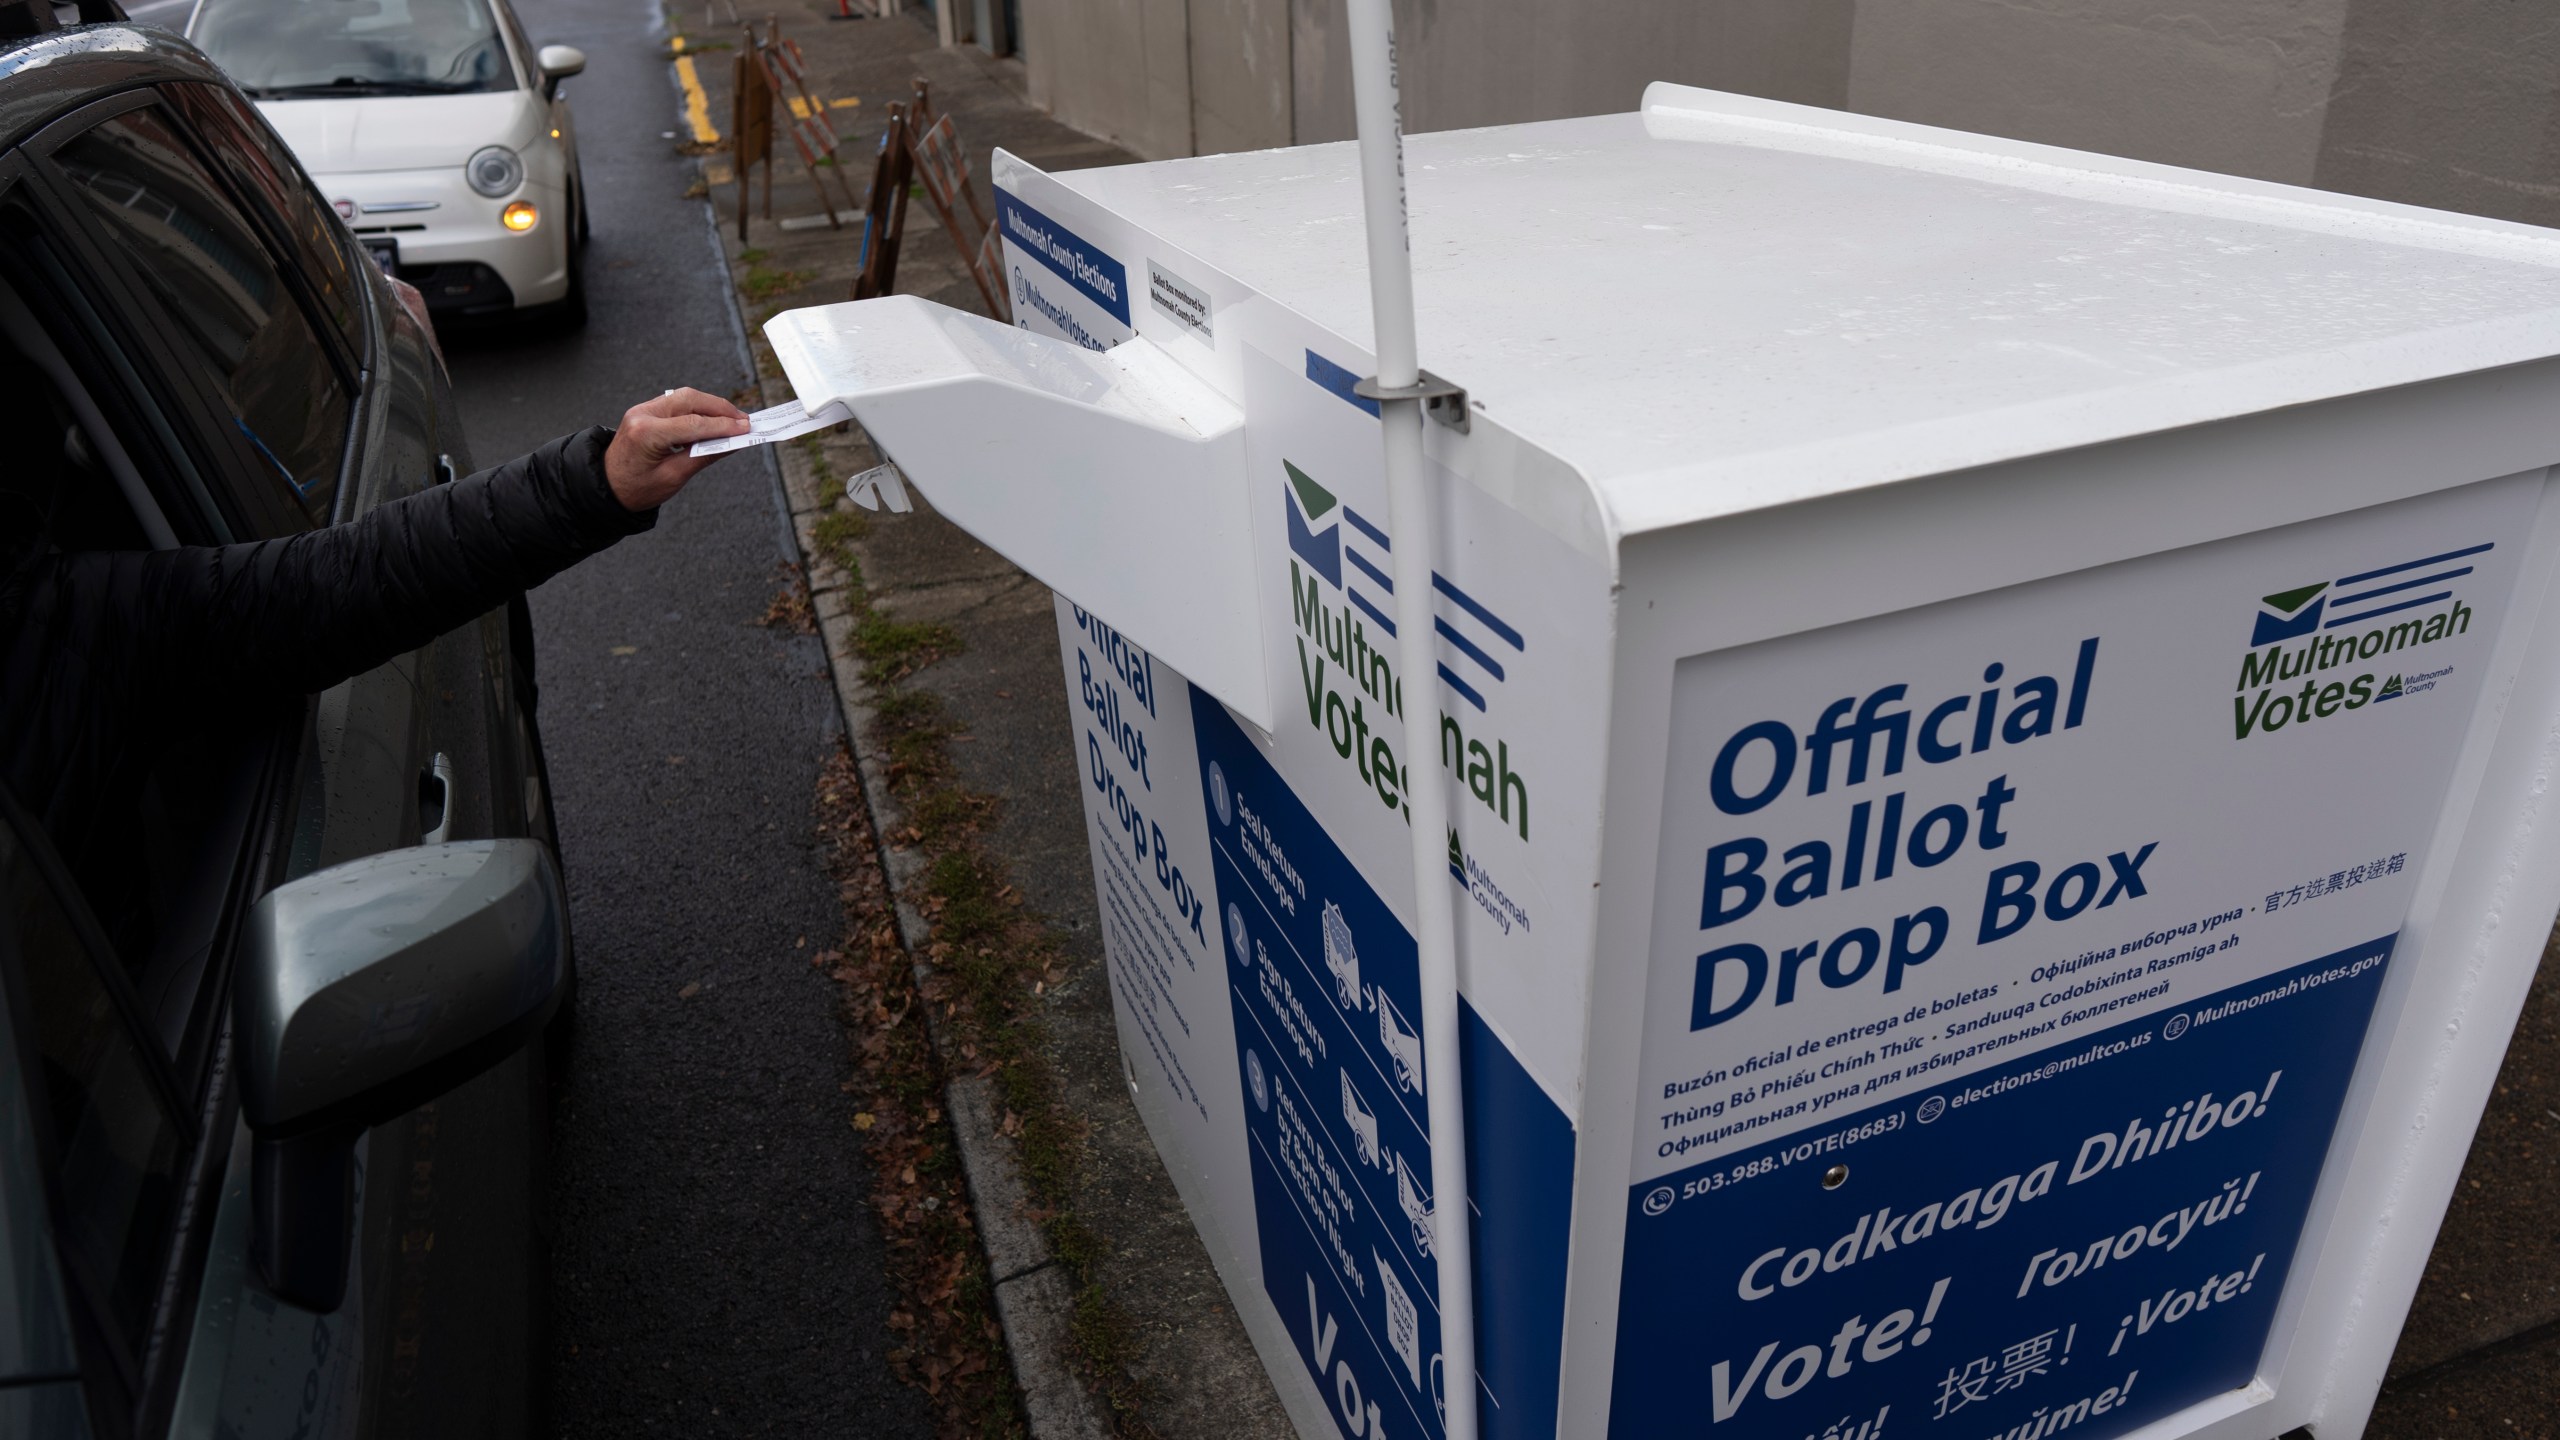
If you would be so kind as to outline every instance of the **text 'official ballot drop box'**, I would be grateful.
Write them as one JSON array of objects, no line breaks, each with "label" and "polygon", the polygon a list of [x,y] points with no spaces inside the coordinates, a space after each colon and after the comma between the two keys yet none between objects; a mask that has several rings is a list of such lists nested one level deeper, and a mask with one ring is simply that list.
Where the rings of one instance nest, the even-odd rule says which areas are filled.
[{"label": "text 'official ballot drop box'", "polygon": [[[1422,363],[1467,394],[1425,426],[1436,518],[1435,675],[1401,674],[1379,435],[1355,153],[1348,143],[1050,175],[999,153],[993,175],[1015,329],[903,297],[783,314],[766,331],[804,403],[842,399],[939,509],[1054,587],[1119,1037],[1136,1101],[1294,1420],[1307,1435],[1430,1437],[1442,1431],[1435,1263],[1406,788],[1451,787],[1446,875],[1458,903],[1483,1432],[1490,1436],[1919,1437],[2352,1434],[2363,1424],[2560,897],[2548,782],[2560,750],[2560,650],[2550,576],[2560,535],[2560,236],[2548,231],[1660,85],[1636,113],[1411,138],[1408,153]],[[1439,754],[1401,755],[1405,703],[1437,711]]]}]

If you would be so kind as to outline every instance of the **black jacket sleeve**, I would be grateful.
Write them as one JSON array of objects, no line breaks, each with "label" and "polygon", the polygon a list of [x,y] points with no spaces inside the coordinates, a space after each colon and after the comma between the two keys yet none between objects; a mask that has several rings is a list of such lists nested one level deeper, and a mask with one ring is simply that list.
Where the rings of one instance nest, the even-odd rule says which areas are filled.
[{"label": "black jacket sleeve", "polygon": [[349,524],[253,545],[195,548],[125,558],[114,584],[138,592],[138,625],[158,632],[151,644],[176,680],[202,690],[304,693],[319,690],[412,650],[628,535],[652,527],[656,512],[629,513],[612,494],[602,467],[610,432],[598,427],[559,439],[495,468],[384,505]]},{"label": "black jacket sleeve", "polygon": [[53,824],[115,789],[117,774],[145,766],[168,734],[230,708],[320,690],[418,647],[624,537],[653,526],[656,512],[625,511],[606,482],[602,457],[612,432],[597,427],[561,438],[505,464],[379,507],[352,522],[270,542],[161,551],[61,553],[36,562],[0,623],[0,769],[20,802]]}]

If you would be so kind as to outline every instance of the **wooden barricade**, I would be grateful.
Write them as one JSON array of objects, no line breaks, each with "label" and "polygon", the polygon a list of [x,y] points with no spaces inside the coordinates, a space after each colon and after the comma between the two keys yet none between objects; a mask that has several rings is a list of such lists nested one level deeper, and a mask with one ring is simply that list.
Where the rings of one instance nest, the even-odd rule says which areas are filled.
[{"label": "wooden barricade", "polygon": [[[793,111],[788,127],[795,147],[832,228],[839,228],[855,202],[850,185],[836,159],[839,141],[823,104],[808,89],[805,63],[796,44],[780,36],[778,19],[769,17],[767,37],[755,43],[754,54],[773,95]],[[847,207],[841,209],[823,177],[826,170],[834,170]]]},{"label": "wooden barricade", "polygon": [[764,219],[772,221],[773,183],[772,163],[774,94],[763,67],[754,58],[752,29],[748,30],[749,45],[738,54],[733,65],[733,92],[732,159],[738,186],[738,235],[742,244],[747,238],[749,203],[752,190],[752,167],[760,161],[764,167]]},{"label": "wooden barricade", "polygon": [[888,126],[880,141],[864,216],[863,249],[851,298],[864,299],[892,294],[910,187],[920,190],[944,226],[992,317],[1010,323],[1009,297],[1003,281],[1001,236],[970,184],[969,165],[952,118],[934,114],[928,83],[917,79],[912,105],[890,105]]},{"label": "wooden barricade", "polygon": [[[1011,320],[1006,296],[995,268],[987,259],[991,249],[1000,256],[1000,244],[993,244],[994,228],[981,209],[969,182],[968,166],[951,117],[943,116],[912,142],[916,172],[926,198],[939,215],[961,259],[978,285],[989,314],[1000,320]],[[964,202],[973,225],[964,224],[960,212]]]},{"label": "wooden barricade", "polygon": [[868,200],[863,212],[863,236],[859,267],[850,298],[860,300],[892,294],[912,172],[907,113],[903,105],[893,104],[888,107],[888,123],[879,143]]}]

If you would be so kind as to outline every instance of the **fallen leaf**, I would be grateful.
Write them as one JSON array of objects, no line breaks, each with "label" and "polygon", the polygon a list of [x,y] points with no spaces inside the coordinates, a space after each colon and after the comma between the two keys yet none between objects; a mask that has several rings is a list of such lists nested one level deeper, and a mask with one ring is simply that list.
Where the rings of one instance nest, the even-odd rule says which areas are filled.
[{"label": "fallen leaf", "polygon": [[859,1131],[869,1132],[877,1124],[877,1118],[872,1112],[858,1112],[852,1119],[853,1128]]},{"label": "fallen leaf", "polygon": [[627,656],[636,654],[638,646],[629,645],[611,647],[609,653],[614,656]]},{"label": "fallen leaf", "polygon": [[680,999],[689,1000],[699,994],[703,988],[700,982],[688,982],[678,991]]},{"label": "fallen leaf", "polygon": [[686,757],[682,755],[668,755],[665,762],[671,765],[680,765],[686,762]]}]

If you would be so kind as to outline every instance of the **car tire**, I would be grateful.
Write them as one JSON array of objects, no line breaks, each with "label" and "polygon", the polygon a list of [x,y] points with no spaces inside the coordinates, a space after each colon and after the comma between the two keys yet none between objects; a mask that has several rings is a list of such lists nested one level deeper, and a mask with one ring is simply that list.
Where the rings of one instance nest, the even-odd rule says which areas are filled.
[{"label": "car tire", "polygon": [[[557,826],[556,799],[540,727],[538,673],[530,607],[520,592],[507,605],[509,678],[522,726],[523,763],[539,786],[541,808],[522,817],[529,834],[549,848],[566,884],[565,861]],[[564,1087],[574,1061],[579,974],[573,926],[564,934],[565,974],[559,1000],[540,1037],[546,1086],[556,1098]]]},{"label": "car tire", "polygon": [[572,244],[567,259],[569,274],[569,291],[557,307],[556,322],[560,329],[571,330],[582,328],[589,317],[583,269],[584,246]]},{"label": "car tire", "polygon": [[592,234],[589,208],[583,182],[583,174],[581,170],[573,175],[573,205],[575,216],[575,228],[573,234],[573,243],[581,253],[590,242]]},{"label": "car tire", "polygon": [[539,307],[519,312],[525,324],[537,331],[573,332],[582,328],[589,317],[583,268],[584,247],[577,244],[573,237],[564,257],[568,275],[568,289],[562,298]]}]

